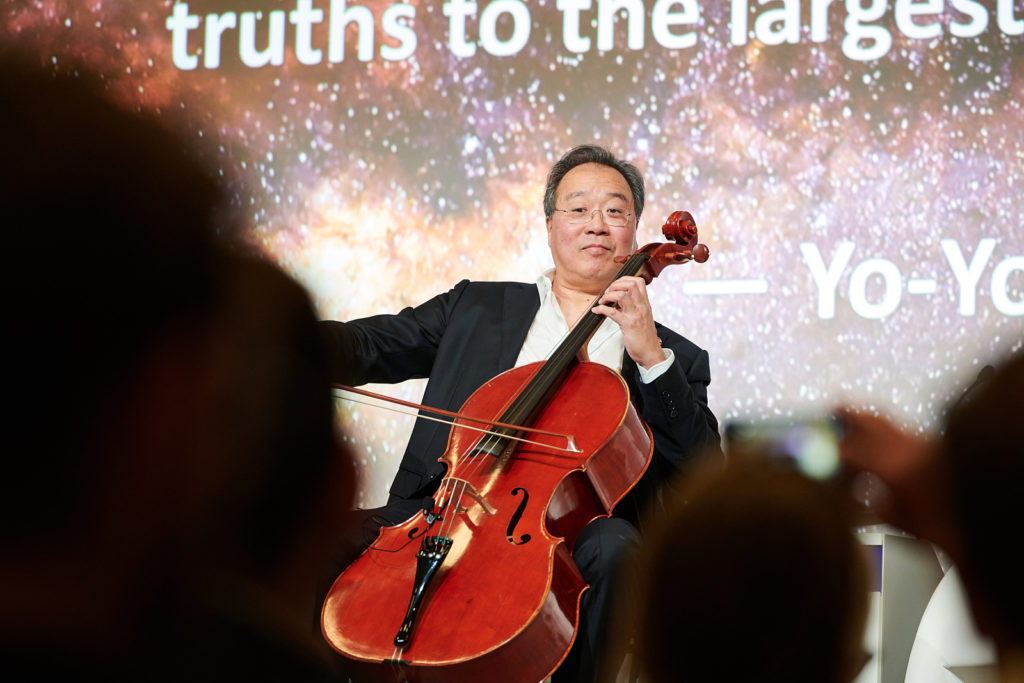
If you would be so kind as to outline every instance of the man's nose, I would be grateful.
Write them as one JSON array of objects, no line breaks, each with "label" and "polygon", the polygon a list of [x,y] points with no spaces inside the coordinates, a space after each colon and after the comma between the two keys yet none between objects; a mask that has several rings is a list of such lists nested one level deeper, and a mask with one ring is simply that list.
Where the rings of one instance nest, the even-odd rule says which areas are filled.
[{"label": "man's nose", "polygon": [[[588,222],[588,231],[593,231],[597,230],[601,232],[607,232],[607,225],[603,211],[599,209],[592,210],[590,218]],[[600,220],[595,220],[595,214]]]}]

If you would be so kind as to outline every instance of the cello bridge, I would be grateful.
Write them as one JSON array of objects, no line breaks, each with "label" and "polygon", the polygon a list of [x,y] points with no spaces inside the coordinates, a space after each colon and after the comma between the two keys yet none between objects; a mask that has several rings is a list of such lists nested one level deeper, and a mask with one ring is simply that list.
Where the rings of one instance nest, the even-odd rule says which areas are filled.
[{"label": "cello bridge", "polygon": [[[477,490],[473,484],[466,480],[462,479],[452,478],[452,480],[461,483],[462,487],[458,495],[459,499],[463,495],[467,495],[475,501],[483,510],[487,515],[493,515],[497,513],[497,509],[487,502],[486,498]],[[456,501],[456,512],[468,512],[467,508]]]}]

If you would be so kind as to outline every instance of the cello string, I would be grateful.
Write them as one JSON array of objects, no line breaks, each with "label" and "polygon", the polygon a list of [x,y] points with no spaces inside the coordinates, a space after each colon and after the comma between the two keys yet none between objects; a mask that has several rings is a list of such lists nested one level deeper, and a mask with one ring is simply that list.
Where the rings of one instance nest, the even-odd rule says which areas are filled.
[{"label": "cello string", "polygon": [[[557,379],[561,375],[603,320],[604,316],[591,312],[603,295],[602,291],[562,338],[548,359],[512,402],[508,409],[501,414],[500,422],[513,423],[525,423]],[[504,440],[511,439],[523,441],[547,448],[558,449],[556,447],[515,436],[510,430],[496,431],[485,430],[455,423],[453,426],[484,432],[484,436],[471,446],[465,463],[470,470],[462,481],[462,487],[451,487],[447,505],[454,505],[451,514],[442,526],[447,537],[453,527],[454,518],[462,504],[463,497],[469,484],[468,479],[480,473],[494,447],[500,447]],[[647,255],[641,253],[630,255],[614,279],[630,273],[636,273]],[[572,451],[568,448],[558,450]]]},{"label": "cello string", "polygon": [[[572,329],[565,335],[549,358],[512,402],[511,406],[503,413],[500,421],[511,423],[524,423],[540,408],[539,404],[549,395],[550,388],[559,378],[591,336],[603,317],[588,310],[574,325]],[[502,428],[497,432],[451,422],[454,427],[461,427],[480,433],[469,449],[465,463],[453,463],[452,471],[470,470],[457,480],[448,476],[443,480],[441,502],[434,505],[441,510],[449,509],[449,514],[443,516],[439,537],[451,539],[457,516],[461,513],[463,500],[472,479],[479,474],[490,456],[499,458],[509,439],[529,442],[542,447],[558,448],[518,437],[510,430]],[[400,676],[400,647],[395,646],[392,657],[395,674]],[[477,491],[473,502],[480,504],[476,498],[483,493]],[[426,417],[438,422],[445,422],[436,418]]]},{"label": "cello string", "polygon": [[[457,479],[451,476],[446,476],[443,480],[439,490],[441,493],[440,500],[435,500],[435,505],[442,513],[442,523],[439,536],[448,536],[461,503],[467,481],[463,479]],[[464,462],[471,465],[475,459],[478,463],[485,460],[485,455],[480,453],[480,445],[478,441],[469,448],[471,454]],[[453,463],[452,472],[458,469],[463,463]],[[443,511],[450,507],[450,514],[444,516]],[[486,433],[485,439],[494,438],[490,433]],[[460,482],[463,486],[461,490],[456,494]],[[458,427],[469,427],[466,425],[454,425]],[[479,471],[479,463],[475,469]],[[470,472],[471,476],[477,472]]]},{"label": "cello string", "polygon": [[[527,423],[528,417],[547,393],[551,386],[563,372],[587,341],[604,317],[589,310],[596,306],[604,292],[592,301],[587,311],[583,313],[557,344],[555,349],[501,417],[499,421],[510,423]],[[500,445],[502,439],[518,439],[513,434],[488,432],[488,436],[475,446],[471,452],[480,454],[484,456],[478,459],[470,476],[477,474],[486,460],[486,452],[494,445]],[[623,265],[615,279],[631,272],[635,273],[646,257],[642,254],[633,254]],[[520,439],[529,443],[550,448],[556,447],[524,439]],[[476,459],[473,455],[470,460]]]},{"label": "cello string", "polygon": [[[469,480],[476,475],[487,462],[489,451],[493,446],[500,445],[503,437],[488,432],[468,449],[470,454],[466,460],[466,467],[472,470],[466,476],[456,481],[462,484],[461,487],[453,486],[448,505],[454,504],[452,512],[442,527],[445,536],[449,537],[454,524],[455,518],[459,512],[467,487],[471,485]],[[461,427],[466,425],[455,425]]]},{"label": "cello string", "polygon": [[[452,529],[454,528],[455,518],[459,511],[463,494],[468,483],[464,480],[460,480],[462,485],[460,488],[457,499],[451,513],[442,525],[442,529],[443,533],[440,535],[446,538],[451,538]],[[454,490],[451,498],[455,497]],[[451,500],[448,504],[451,505]]]},{"label": "cello string", "polygon": [[[536,374],[531,379],[510,406],[501,416],[499,421],[510,423],[526,423],[528,416],[542,399],[552,384],[576,355],[596,327],[602,317],[588,310],[567,330]],[[490,449],[492,445],[500,445],[501,439],[515,439],[546,448],[558,449],[558,447],[526,439],[522,439],[509,433],[500,433],[488,432],[494,435],[494,440],[484,439],[484,443],[476,446],[476,450]],[[483,458],[478,464],[473,474],[478,473],[480,467],[487,458]],[[578,452],[578,448],[573,448],[560,449],[569,452]],[[600,299],[599,295],[591,304],[590,308],[594,307]],[[594,320],[584,320],[589,314]],[[628,263],[623,272],[629,267]]]}]

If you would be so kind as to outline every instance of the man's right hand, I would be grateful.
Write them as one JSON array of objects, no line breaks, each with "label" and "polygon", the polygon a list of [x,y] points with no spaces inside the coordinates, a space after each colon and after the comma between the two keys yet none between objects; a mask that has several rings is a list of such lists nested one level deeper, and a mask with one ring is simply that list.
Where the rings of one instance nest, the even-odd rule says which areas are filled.
[{"label": "man's right hand", "polygon": [[887,489],[881,499],[872,501],[872,505],[886,521],[910,533],[936,543],[952,554],[957,550],[956,536],[949,513],[950,504],[947,468],[939,445],[922,435],[912,435],[900,429],[886,417],[849,407],[842,407],[834,412],[843,424],[843,434],[840,444],[840,457],[850,470],[870,472],[879,478]]}]

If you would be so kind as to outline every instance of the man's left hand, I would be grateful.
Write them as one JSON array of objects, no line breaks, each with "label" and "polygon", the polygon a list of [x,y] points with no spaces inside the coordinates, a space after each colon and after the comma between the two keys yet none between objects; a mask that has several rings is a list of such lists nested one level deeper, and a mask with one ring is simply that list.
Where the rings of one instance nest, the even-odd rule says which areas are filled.
[{"label": "man's left hand", "polygon": [[643,278],[626,276],[614,281],[606,290],[592,312],[608,317],[617,323],[622,330],[625,348],[630,357],[639,365],[646,369],[663,361],[666,357],[656,331],[652,311],[646,290],[646,284]]}]

